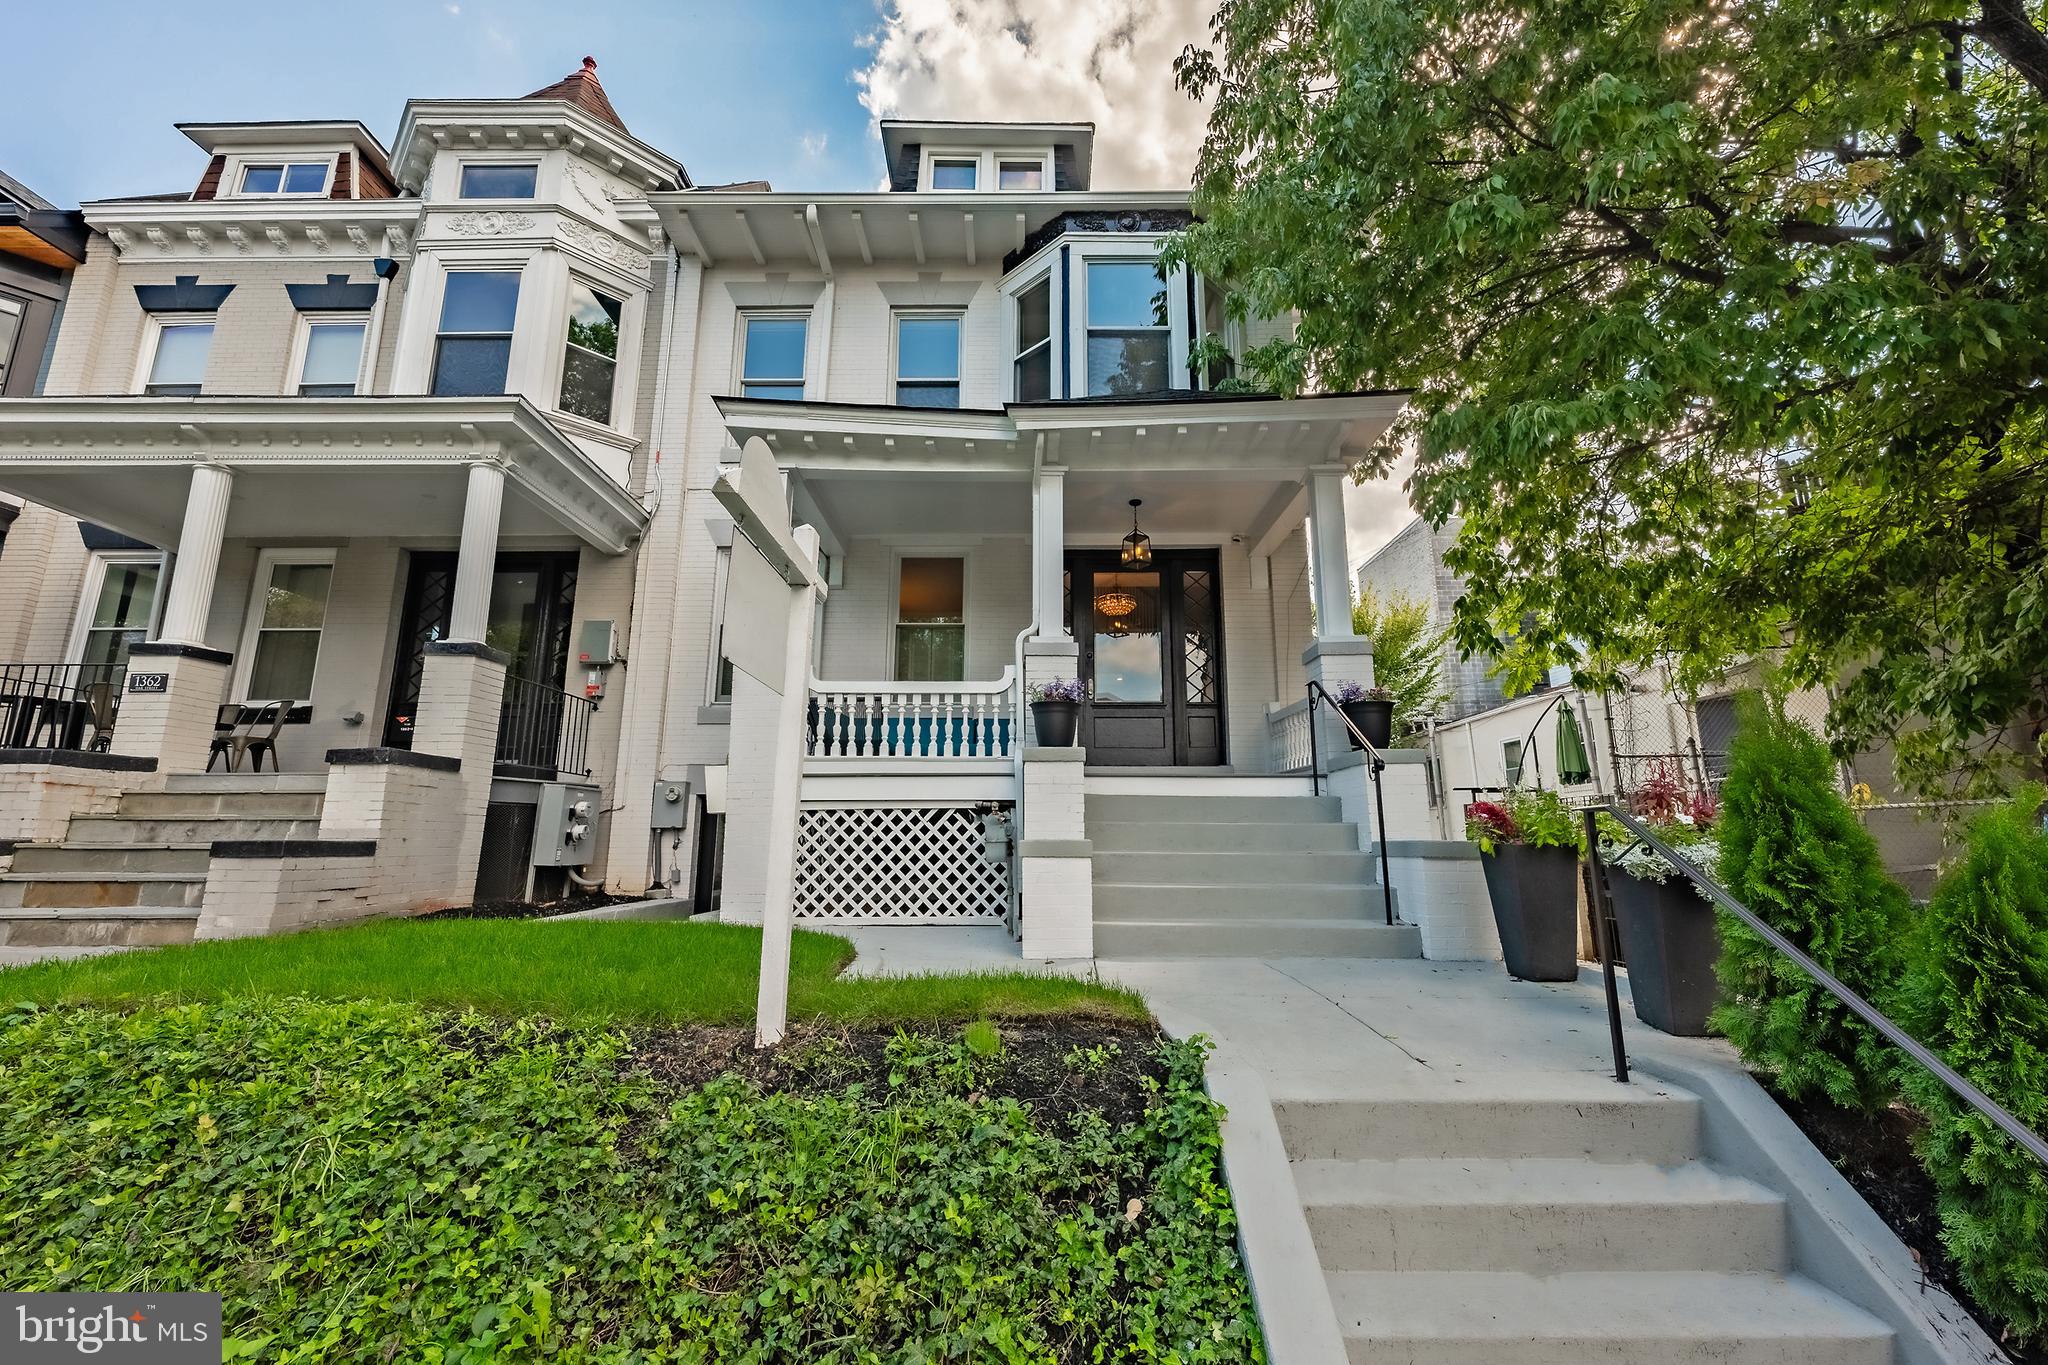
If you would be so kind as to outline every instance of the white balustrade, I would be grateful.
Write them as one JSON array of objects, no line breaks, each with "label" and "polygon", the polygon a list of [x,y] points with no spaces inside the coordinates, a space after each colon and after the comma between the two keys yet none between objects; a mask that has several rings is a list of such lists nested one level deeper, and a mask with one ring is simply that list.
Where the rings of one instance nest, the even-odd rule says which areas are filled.
[{"label": "white balustrade", "polygon": [[1309,702],[1304,698],[1283,706],[1271,705],[1268,710],[1269,739],[1275,771],[1284,773],[1309,772],[1314,763]]},{"label": "white balustrade", "polygon": [[1006,759],[1021,737],[1015,733],[1016,699],[1015,668],[1006,666],[999,679],[988,682],[809,681],[810,699],[805,722],[805,755],[812,759],[889,758],[941,761]]}]

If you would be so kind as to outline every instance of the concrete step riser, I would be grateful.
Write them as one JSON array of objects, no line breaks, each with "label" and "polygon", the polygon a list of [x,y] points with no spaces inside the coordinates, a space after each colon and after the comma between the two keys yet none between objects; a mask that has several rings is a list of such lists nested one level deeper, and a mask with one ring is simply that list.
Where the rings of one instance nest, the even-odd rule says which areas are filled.
[{"label": "concrete step riser", "polygon": [[132,819],[121,817],[73,817],[65,844],[72,847],[111,847],[137,843],[206,845],[218,840],[266,840],[317,837],[320,825],[317,819],[275,819],[223,817],[178,819]]},{"label": "concrete step riser", "polygon": [[81,877],[118,876],[124,873],[191,873],[204,878],[210,857],[207,847],[153,847],[145,845],[82,847],[67,844],[59,846],[43,845],[24,846],[17,850],[12,871],[19,873],[70,874]]},{"label": "concrete step riser", "polygon": [[1494,1361],[1525,1365],[1643,1365],[1648,1362],[1707,1365],[1893,1365],[1892,1344],[1889,1340],[1744,1337],[1733,1324],[1727,1336],[1665,1336],[1649,1331],[1621,1336],[1581,1337],[1518,1337],[1509,1345],[1492,1336],[1345,1338],[1349,1365],[1466,1365]]},{"label": "concrete step riser", "polygon": [[219,816],[266,819],[318,819],[324,798],[319,792],[165,792],[126,793],[120,800],[118,812],[124,818],[144,819]]},{"label": "concrete step riser", "polygon": [[1355,853],[1361,848],[1357,828],[1352,824],[1315,822],[1296,824],[1264,822],[1238,823],[1162,823],[1089,818],[1084,831],[1098,852],[1212,853],[1222,849],[1254,854],[1317,853]]},{"label": "concrete step riser", "polygon": [[1697,1270],[1735,1273],[1776,1271],[1786,1264],[1783,1205],[1765,1202],[1672,1203],[1668,1202],[1552,1203],[1519,1198],[1503,1203],[1409,1204],[1394,1206],[1309,1205],[1307,1220],[1325,1271],[1477,1271],[1552,1274],[1567,1271]]},{"label": "concrete step riser", "polygon": [[1214,796],[1208,797],[1087,795],[1083,812],[1089,821],[1167,823],[1289,823],[1314,821],[1335,822],[1341,819],[1341,804],[1333,797]]},{"label": "concrete step riser", "polygon": [[1095,918],[1165,921],[1200,920],[1205,922],[1264,918],[1384,920],[1384,895],[1377,886],[1269,885],[1261,888],[1235,885],[1135,885],[1097,880],[1094,885]]},{"label": "concrete step riser", "polygon": [[194,938],[198,913],[175,918],[10,918],[0,911],[0,945],[12,947],[95,947],[116,946],[135,947],[190,943]]},{"label": "concrete step riser", "polygon": [[1230,852],[1095,852],[1092,863],[1097,881],[1272,888],[1287,884],[1309,884],[1365,886],[1376,884],[1376,862],[1359,852],[1249,852],[1232,847]]},{"label": "concrete step riser", "polygon": [[1689,1097],[1646,1100],[1501,1100],[1383,1099],[1370,1102],[1280,1100],[1273,1106],[1289,1154],[1293,1159],[1512,1158],[1583,1158],[1595,1161],[1673,1163],[1694,1159],[1699,1153],[1699,1102]]},{"label": "concrete step riser", "polygon": [[9,880],[0,880],[0,915],[8,908],[120,907],[199,908],[204,899],[205,877],[170,880],[11,880],[21,874],[9,874]]},{"label": "concrete step riser", "polygon": [[217,770],[211,773],[167,775],[163,790],[175,793],[315,793],[324,792],[326,783],[326,773],[262,773],[242,772],[230,775]]},{"label": "concrete step riser", "polygon": [[1097,958],[1148,959],[1200,957],[1269,958],[1296,957],[1419,958],[1419,931],[1405,926],[1388,927],[1375,923],[1304,924],[1279,922],[1204,922],[1122,923],[1098,919],[1093,940]]}]

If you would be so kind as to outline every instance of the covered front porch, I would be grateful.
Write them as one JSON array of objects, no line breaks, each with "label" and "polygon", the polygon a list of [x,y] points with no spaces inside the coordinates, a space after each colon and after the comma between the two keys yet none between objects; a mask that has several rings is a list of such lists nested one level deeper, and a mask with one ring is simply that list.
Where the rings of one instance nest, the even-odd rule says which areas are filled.
[{"label": "covered front porch", "polygon": [[[1370,646],[1351,634],[1342,492],[1350,467],[1400,410],[1398,394],[1339,399],[1057,403],[968,412],[728,399],[719,404],[734,442],[765,441],[785,474],[794,523],[817,529],[827,586],[813,641],[802,735],[801,813],[795,896],[799,916],[834,923],[1033,923],[1027,871],[1035,851],[1070,862],[1060,898],[1087,903],[1082,808],[1088,782],[1144,772],[1239,783],[1308,770],[1306,678],[1370,680]],[[1075,747],[1055,754],[1040,743],[1029,706],[1032,687],[1078,677],[1086,690]],[[728,869],[745,856],[745,803],[729,803]],[[726,912],[747,917],[746,886],[728,877]],[[736,697],[734,734],[749,724]]]},{"label": "covered front porch", "polygon": [[627,550],[647,516],[618,482],[521,398],[50,399],[11,404],[0,426],[0,488],[127,540],[118,555],[94,553],[67,656],[0,663],[0,722],[12,762],[76,768],[81,751],[124,766],[130,786],[160,785],[175,776],[265,768],[327,779],[322,827],[374,835],[396,814],[335,801],[337,773],[366,767],[438,773],[448,809],[419,833],[458,851],[450,876],[433,878],[432,899],[467,898],[475,882],[487,808],[533,803],[536,782],[602,783],[613,721],[598,704],[608,675],[570,662],[585,622],[622,620],[631,608]]}]

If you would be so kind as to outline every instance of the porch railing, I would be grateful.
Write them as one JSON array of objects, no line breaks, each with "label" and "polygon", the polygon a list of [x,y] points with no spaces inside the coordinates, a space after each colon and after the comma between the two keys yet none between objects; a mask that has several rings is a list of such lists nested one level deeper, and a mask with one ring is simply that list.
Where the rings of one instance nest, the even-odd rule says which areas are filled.
[{"label": "porch railing", "polygon": [[1016,672],[1008,665],[995,681],[948,683],[811,681],[805,724],[805,755],[812,758],[916,758],[952,761],[1007,758],[1020,737],[1015,732]]},{"label": "porch railing", "polygon": [[1281,773],[1309,772],[1315,767],[1311,702],[1306,698],[1283,705],[1268,704],[1268,731],[1274,771]]},{"label": "porch railing", "polygon": [[508,674],[505,683],[495,755],[496,766],[515,775],[551,778],[563,776],[589,777],[591,770],[587,758],[589,731],[597,706],[594,700],[538,682]]},{"label": "porch railing", "polygon": [[0,747],[59,751],[104,750],[110,746],[126,668],[125,664],[52,663],[0,662]]}]

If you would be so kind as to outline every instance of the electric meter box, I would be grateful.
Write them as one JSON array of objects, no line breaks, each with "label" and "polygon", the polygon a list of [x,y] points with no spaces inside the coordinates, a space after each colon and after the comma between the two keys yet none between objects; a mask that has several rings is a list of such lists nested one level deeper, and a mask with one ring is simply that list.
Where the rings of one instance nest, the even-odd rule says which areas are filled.
[{"label": "electric meter box", "polygon": [[687,780],[655,781],[652,792],[650,828],[656,830],[680,830],[687,827],[690,807],[691,785]]},{"label": "electric meter box", "polygon": [[596,829],[600,792],[596,786],[561,783],[540,784],[536,810],[531,862],[536,867],[576,867],[585,865],[595,857],[597,838]]},{"label": "electric meter box", "polygon": [[590,668],[612,667],[617,661],[617,631],[615,622],[608,619],[594,619],[584,621],[579,639],[578,662],[580,666]]}]

